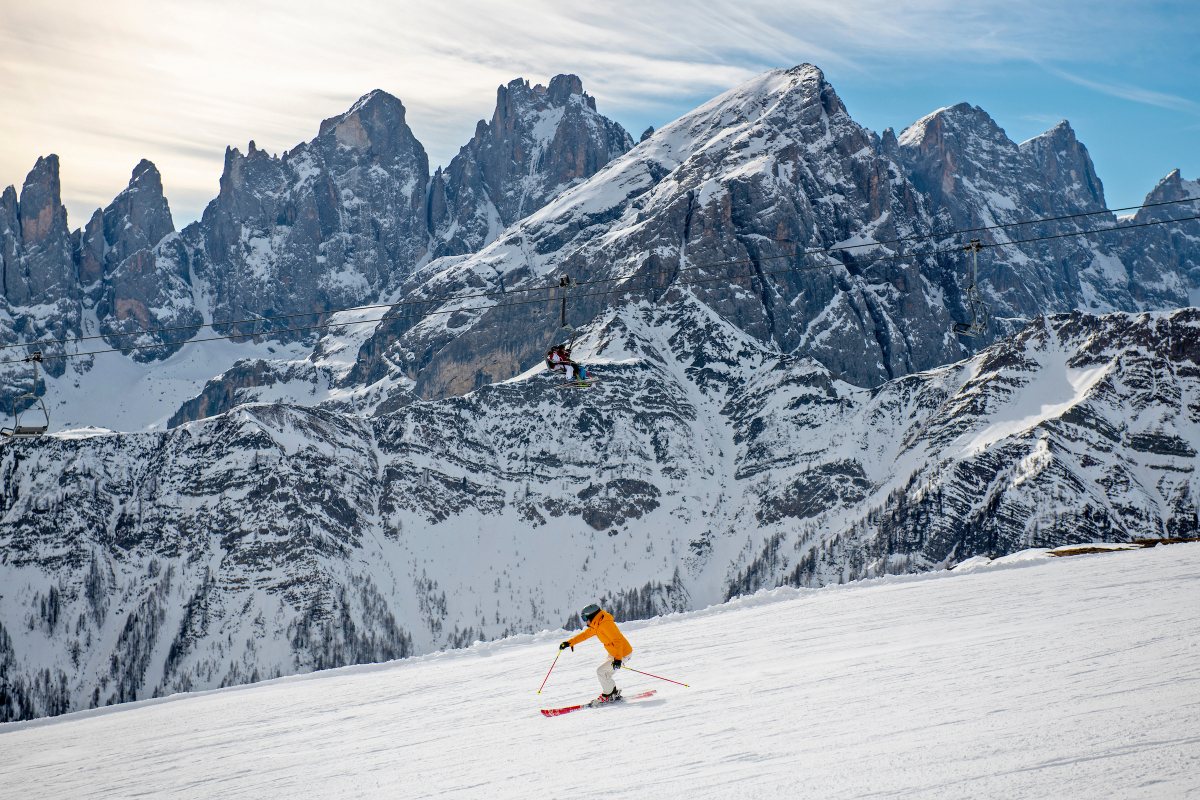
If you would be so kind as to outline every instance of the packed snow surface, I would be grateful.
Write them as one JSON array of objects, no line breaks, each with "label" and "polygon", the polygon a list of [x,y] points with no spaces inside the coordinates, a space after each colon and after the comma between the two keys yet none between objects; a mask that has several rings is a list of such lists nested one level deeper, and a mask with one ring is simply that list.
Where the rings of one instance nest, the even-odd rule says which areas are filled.
[{"label": "packed snow surface", "polygon": [[659,689],[655,698],[547,719],[537,709],[574,704],[595,696],[601,649],[593,639],[561,657],[542,695],[535,693],[564,633],[523,636],[452,652],[0,726],[0,783],[8,797],[595,797],[974,797],[1182,797],[1200,793],[1200,637],[1194,612],[1200,602],[1200,543],[1057,559],[1035,550],[955,571],[880,579],[815,590],[777,589],[700,611],[621,625],[635,649],[630,666],[686,681],[690,689],[618,671],[623,690]]}]

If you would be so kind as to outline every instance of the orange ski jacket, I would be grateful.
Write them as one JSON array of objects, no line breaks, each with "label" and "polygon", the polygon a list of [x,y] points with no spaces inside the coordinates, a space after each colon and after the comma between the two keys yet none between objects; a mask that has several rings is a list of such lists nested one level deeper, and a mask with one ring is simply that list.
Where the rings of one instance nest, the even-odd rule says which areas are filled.
[{"label": "orange ski jacket", "polygon": [[624,659],[632,653],[633,648],[619,630],[612,616],[602,610],[593,617],[587,628],[569,640],[569,644],[573,647],[593,636],[597,637],[611,656],[615,659]]}]

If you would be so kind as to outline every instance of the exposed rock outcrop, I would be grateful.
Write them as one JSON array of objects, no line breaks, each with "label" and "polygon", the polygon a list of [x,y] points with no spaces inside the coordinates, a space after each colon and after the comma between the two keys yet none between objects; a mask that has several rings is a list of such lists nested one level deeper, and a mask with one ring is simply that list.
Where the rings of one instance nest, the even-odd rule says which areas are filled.
[{"label": "exposed rock outcrop", "polygon": [[[199,224],[183,233],[195,256],[195,274],[208,285],[214,321],[253,319],[259,316],[301,315],[285,320],[218,326],[221,332],[251,335],[316,323],[326,311],[372,301],[405,278],[426,254],[425,192],[429,177],[428,157],[405,121],[405,108],[397,98],[379,90],[362,97],[347,113],[321,122],[319,137],[278,157],[257,149],[252,141],[245,156],[235,148],[227,149],[219,196],[207,207]],[[278,334],[286,340],[303,334]]]},{"label": "exposed rock outcrop", "polygon": [[[71,337],[80,329],[82,293],[73,258],[74,238],[68,228],[66,208],[62,204],[58,157],[52,154],[38,160],[23,184],[19,199],[13,187],[7,187],[0,198],[0,274],[3,278],[4,316],[0,318],[0,342],[7,345],[38,340],[59,340]],[[32,369],[22,364],[8,367],[0,380],[0,406],[7,410],[14,395],[32,390],[44,391],[32,385]],[[53,359],[45,363],[45,370],[52,375],[61,377],[67,366],[62,359]],[[26,355],[26,348],[13,348],[3,352],[10,360]],[[63,352],[62,345],[45,345],[40,348],[49,355]]]},{"label": "exposed rock outcrop", "polygon": [[582,83],[576,75],[557,75],[545,86],[518,79],[497,89],[497,105],[490,122],[479,121],[475,134],[444,171],[439,168],[431,184],[429,200],[429,226],[435,240],[433,256],[471,254],[494,240],[503,230],[542,207],[561,192],[591,177],[614,158],[622,155],[634,145],[630,136],[620,125],[597,113],[595,99],[583,91]]},{"label": "exposed rock outcrop", "polygon": [[[104,253],[103,286],[91,295],[104,337],[115,348],[134,348],[133,357],[142,361],[160,358],[178,350],[179,344],[196,335],[203,318],[195,303],[191,283],[191,252],[175,229],[158,170],[145,159],[135,167],[128,187],[101,213],[102,242],[96,242],[95,216],[82,237],[76,253],[80,281],[87,286],[100,250]],[[176,328],[162,333],[143,333],[160,328]]]}]

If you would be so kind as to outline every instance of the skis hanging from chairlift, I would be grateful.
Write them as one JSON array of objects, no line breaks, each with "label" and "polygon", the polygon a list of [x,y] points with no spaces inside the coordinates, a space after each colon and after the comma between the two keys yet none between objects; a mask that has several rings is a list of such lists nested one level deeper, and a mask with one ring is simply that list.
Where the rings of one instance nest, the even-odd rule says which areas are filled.
[{"label": "skis hanging from chairlift", "polygon": [[[40,436],[46,433],[49,427],[49,414],[44,402],[36,394],[39,363],[44,363],[42,351],[36,351],[22,360],[34,363],[34,379],[32,391],[15,397],[13,406],[14,422],[12,428],[0,428],[0,435],[15,438],[30,438]],[[39,417],[44,418],[44,424],[23,424],[21,417],[25,415],[27,421],[31,411],[36,423],[40,421]]]},{"label": "skis hanging from chairlift", "polygon": [[964,323],[954,322],[953,327],[953,332],[958,335],[970,337],[979,337],[987,331],[989,316],[987,307],[982,300],[977,291],[977,254],[983,247],[979,239],[975,237],[965,249],[972,253],[972,271],[971,282],[967,290],[966,295],[971,308],[972,318],[971,323]]}]

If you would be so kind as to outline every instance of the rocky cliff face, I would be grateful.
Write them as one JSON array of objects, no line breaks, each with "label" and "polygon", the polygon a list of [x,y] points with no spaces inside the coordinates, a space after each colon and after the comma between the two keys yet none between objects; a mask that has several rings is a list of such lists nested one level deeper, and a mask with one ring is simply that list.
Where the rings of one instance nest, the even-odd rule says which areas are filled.
[{"label": "rocky cliff face", "polygon": [[[1200,283],[1200,220],[1183,218],[1200,216],[1200,202],[1146,208],[1138,211],[1133,219],[1134,223],[1171,220],[1179,220],[1173,224],[1143,228],[1136,235],[1133,230],[1124,241],[1124,257],[1131,267],[1131,273],[1146,281],[1148,285],[1135,284],[1138,293],[1167,289],[1176,294],[1189,292],[1189,305],[1196,305],[1196,293]],[[1200,181],[1185,181],[1178,170],[1174,170],[1151,191],[1145,202],[1149,204],[1189,199],[1200,200]],[[1150,276],[1157,276],[1157,282],[1150,282]]]},{"label": "rocky cliff face", "polygon": [[697,607],[769,585],[817,586],[886,573],[915,571],[1027,547],[1191,534],[1197,526],[1195,462],[1200,446],[1200,419],[1188,401],[1200,388],[1197,313],[1049,316],[969,360],[892,380],[868,392],[839,380],[814,361],[781,355],[726,321],[696,297],[658,306],[613,310],[587,332],[579,347],[607,383],[590,393],[559,393],[544,373],[372,417],[272,404],[250,406],[166,432],[32,440],[15,443],[0,456],[0,712],[8,720],[422,652],[570,623],[579,607],[598,598],[624,618]]},{"label": "rocky cliff face", "polygon": [[[79,330],[81,314],[79,302],[81,295],[72,258],[72,238],[67,223],[66,208],[62,205],[58,157],[53,155],[39,160],[24,182],[19,197],[10,185],[0,199],[0,233],[5,315],[0,321],[0,335],[4,344],[15,344],[24,341],[67,338]],[[29,390],[33,372],[21,367],[4,372],[5,393],[15,394]],[[54,375],[62,375],[66,365],[61,362],[50,362],[46,368]],[[16,348],[6,351],[4,356],[24,357],[23,349]]]},{"label": "rocky cliff face", "polygon": [[[1105,211],[1103,188],[1086,149],[1065,120],[1044,134],[1019,145],[1011,141],[983,110],[964,103],[932,113],[903,131],[892,147],[913,183],[928,199],[936,230],[958,230],[1079,214],[1090,216],[977,233],[986,244],[999,244],[980,257],[980,287],[995,316],[1030,318],[1040,313],[1063,312],[1078,308],[1098,311],[1180,307],[1187,304],[1188,278],[1169,260],[1145,258],[1142,247],[1161,239],[1161,232],[1151,228],[1118,234],[1066,237],[1022,244],[1018,241],[1117,227],[1117,217]],[[951,246],[959,241],[947,239],[940,246]]]},{"label": "rocky cliff face", "polygon": [[498,88],[496,108],[490,123],[480,120],[474,138],[463,147],[444,172],[440,167],[432,182],[429,197],[429,227],[434,237],[434,256],[471,254],[492,241],[506,228],[539,209],[564,190],[588,179],[614,158],[627,152],[634,144],[628,133],[618,124],[597,113],[595,100],[584,92],[580,79],[573,75],[557,75],[545,86],[518,79]]},{"label": "rocky cliff face", "polygon": [[365,95],[345,114],[322,122],[319,137],[277,158],[257,149],[252,141],[245,156],[236,149],[227,150],[220,194],[206,209],[198,226],[184,233],[197,255],[196,273],[210,295],[214,321],[295,314],[308,315],[271,323],[254,322],[218,328],[222,331],[250,334],[314,323],[326,310],[370,302],[404,278],[427,253],[424,201],[429,172],[426,153],[406,124],[403,104],[383,91]]},{"label": "rocky cliff face", "polygon": [[[66,209],[61,202],[61,190],[58,158],[53,156],[40,158],[23,185],[18,206],[13,206],[11,193],[6,200],[6,238],[12,237],[21,252],[5,265],[4,282],[6,295],[14,305],[31,305],[52,303],[61,298],[71,297],[76,288],[71,263],[70,235],[67,225]],[[12,253],[16,248],[5,248]]]},{"label": "rocky cliff face", "polygon": [[[177,351],[178,345],[195,335],[203,319],[192,290],[189,247],[175,231],[167,200],[164,196],[160,174],[151,162],[144,160],[135,168],[129,185],[103,212],[97,212],[77,242],[75,258],[87,298],[84,306],[92,308],[99,323],[99,332],[113,348],[137,347],[131,357],[142,361],[158,359]],[[177,328],[163,333],[144,333],[158,328]]]}]

